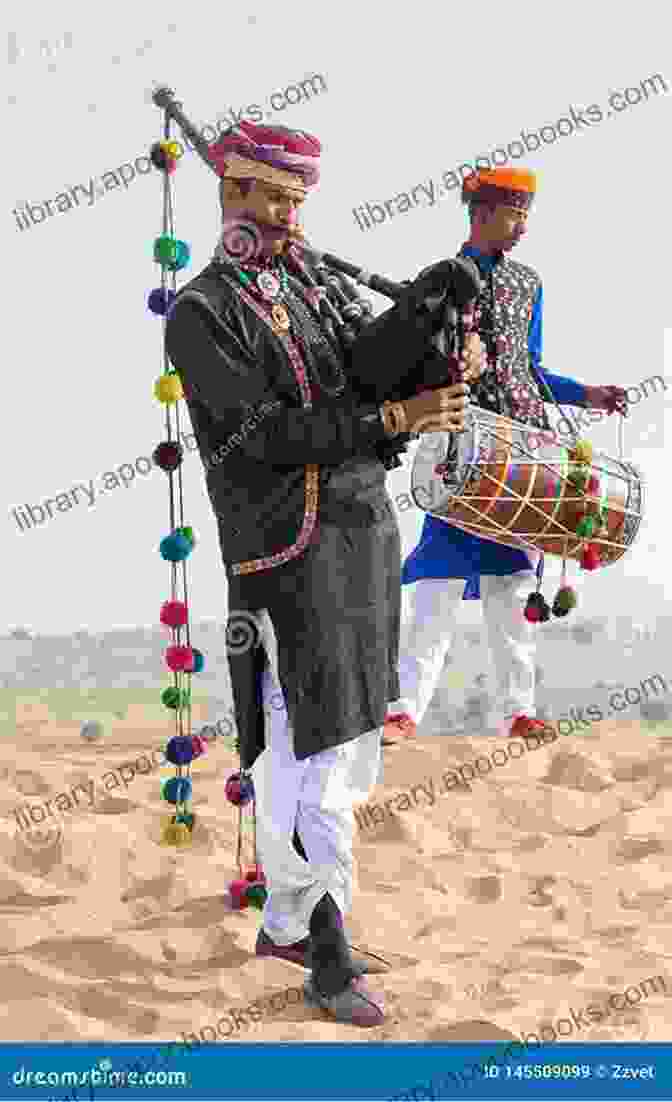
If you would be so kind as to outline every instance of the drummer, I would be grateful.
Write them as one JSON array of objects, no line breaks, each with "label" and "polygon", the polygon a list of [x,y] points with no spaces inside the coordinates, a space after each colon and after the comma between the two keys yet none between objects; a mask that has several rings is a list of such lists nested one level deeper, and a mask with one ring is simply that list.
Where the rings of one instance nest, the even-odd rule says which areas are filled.
[{"label": "drummer", "polygon": [[[527,594],[536,587],[535,571],[540,556],[477,538],[427,514],[419,543],[404,563],[402,584],[410,587],[411,614],[400,656],[401,694],[409,713],[398,720],[396,733],[386,730],[387,742],[413,733],[428,709],[452,642],[455,619],[461,600],[481,600],[496,676],[496,710],[485,719],[483,733],[527,734],[544,726],[535,716],[535,638],[531,624],[522,616]],[[536,177],[530,170],[501,168],[473,173],[463,183],[462,198],[470,217],[470,235],[459,254],[475,259],[484,280],[473,321],[486,350],[486,366],[475,383],[470,380],[472,403],[518,422],[543,429],[550,428],[543,402],[554,399],[563,404],[625,414],[626,392],[617,386],[588,386],[542,370],[542,283],[535,269],[511,259],[509,254],[527,233],[528,221],[536,190]],[[544,394],[531,366],[549,389]]]}]

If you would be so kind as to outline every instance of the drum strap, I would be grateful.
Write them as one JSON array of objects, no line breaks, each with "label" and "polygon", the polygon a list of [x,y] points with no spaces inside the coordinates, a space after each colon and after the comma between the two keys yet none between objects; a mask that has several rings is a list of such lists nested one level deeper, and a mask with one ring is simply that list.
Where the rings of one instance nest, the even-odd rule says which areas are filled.
[{"label": "drum strap", "polygon": [[543,551],[540,555],[539,562],[536,569],[537,583],[537,588],[540,589],[541,588],[544,570],[545,557]]},{"label": "drum strap", "polygon": [[547,400],[555,406],[561,418],[567,421],[572,427],[571,435],[573,444],[576,444],[578,440],[578,433],[575,428],[573,422],[570,417],[565,418],[563,412],[562,408],[553,393],[549,385],[540,371],[530,358],[529,365],[531,372],[538,384],[543,399]]}]

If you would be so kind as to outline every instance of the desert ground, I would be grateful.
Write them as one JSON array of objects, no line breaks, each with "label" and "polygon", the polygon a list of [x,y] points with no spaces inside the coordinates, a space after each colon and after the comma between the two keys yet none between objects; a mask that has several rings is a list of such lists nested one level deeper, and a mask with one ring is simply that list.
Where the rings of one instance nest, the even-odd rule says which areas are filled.
[{"label": "desert ground", "polygon": [[[516,1038],[574,1020],[571,1036],[561,1027],[559,1040],[666,1041],[672,1033],[672,803],[672,727],[639,721],[606,722],[509,756],[502,739],[471,736],[423,737],[384,750],[383,776],[366,812],[358,811],[358,888],[347,928],[353,944],[383,957],[392,970],[373,979],[385,994],[389,1018],[379,1029],[363,1031],[336,1024],[294,995],[306,974],[292,963],[254,958],[259,911],[233,911],[226,888],[235,871],[236,811],[224,798],[224,783],[238,762],[229,739],[217,737],[193,767],[196,826],[191,847],[178,850],[158,844],[169,806],[160,799],[159,780],[174,774],[170,766],[127,764],[155,760],[173,729],[138,689],[98,704],[86,694],[58,709],[55,692],[2,693],[2,917],[0,1041],[180,1041],[184,1035],[227,1043],[243,1041],[450,1041]],[[15,809],[40,806],[80,784],[73,809],[22,830]],[[105,734],[89,743],[80,734],[82,720],[100,717]],[[206,717],[196,704],[192,713],[194,731]],[[600,1017],[579,1014],[590,1005],[603,1008]],[[262,1013],[244,1012],[255,1000]]]}]

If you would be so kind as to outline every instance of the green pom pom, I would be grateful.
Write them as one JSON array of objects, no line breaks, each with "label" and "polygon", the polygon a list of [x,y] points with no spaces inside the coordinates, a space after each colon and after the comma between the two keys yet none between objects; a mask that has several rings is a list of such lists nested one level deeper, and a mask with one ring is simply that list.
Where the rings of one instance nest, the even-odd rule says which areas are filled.
[{"label": "green pom pom", "polygon": [[158,262],[164,261],[169,263],[175,259],[177,242],[175,238],[169,235],[164,235],[155,239],[154,246],[154,259]]},{"label": "green pom pom", "polygon": [[182,689],[172,686],[163,691],[161,695],[162,702],[167,708],[176,709],[185,708],[189,702],[190,694],[188,689]]},{"label": "green pom pom", "polygon": [[576,534],[582,538],[590,538],[594,534],[596,526],[595,518],[588,516],[581,519],[576,528]]},{"label": "green pom pom", "polygon": [[245,891],[245,898],[249,904],[257,909],[262,910],[267,900],[267,891],[265,887],[261,882],[249,884],[249,886]]},{"label": "green pom pom", "polygon": [[590,478],[590,472],[586,468],[578,467],[574,467],[568,474],[568,481],[578,489],[580,490],[584,490]]},{"label": "green pom pom", "polygon": [[554,609],[557,609],[564,613],[568,612],[576,607],[578,598],[575,590],[568,586],[561,588],[556,595],[554,602]]}]

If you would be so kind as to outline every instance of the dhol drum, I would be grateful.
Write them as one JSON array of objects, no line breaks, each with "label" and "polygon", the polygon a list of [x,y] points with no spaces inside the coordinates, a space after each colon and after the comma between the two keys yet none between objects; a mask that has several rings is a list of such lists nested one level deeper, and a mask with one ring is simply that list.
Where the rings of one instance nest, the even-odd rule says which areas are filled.
[{"label": "dhol drum", "polygon": [[443,432],[422,435],[412,468],[411,490],[414,503],[423,511],[469,533],[510,547],[535,550],[569,559],[580,559],[587,538],[577,535],[577,524],[587,516],[595,517],[596,529],[589,542],[597,547],[603,566],[620,560],[632,546],[641,528],[643,501],[643,479],[637,467],[594,451],[589,469],[593,477],[591,493],[583,492],[573,480],[577,467],[570,454],[572,443],[547,430],[535,429],[478,407],[469,407],[464,431],[458,434]]}]

